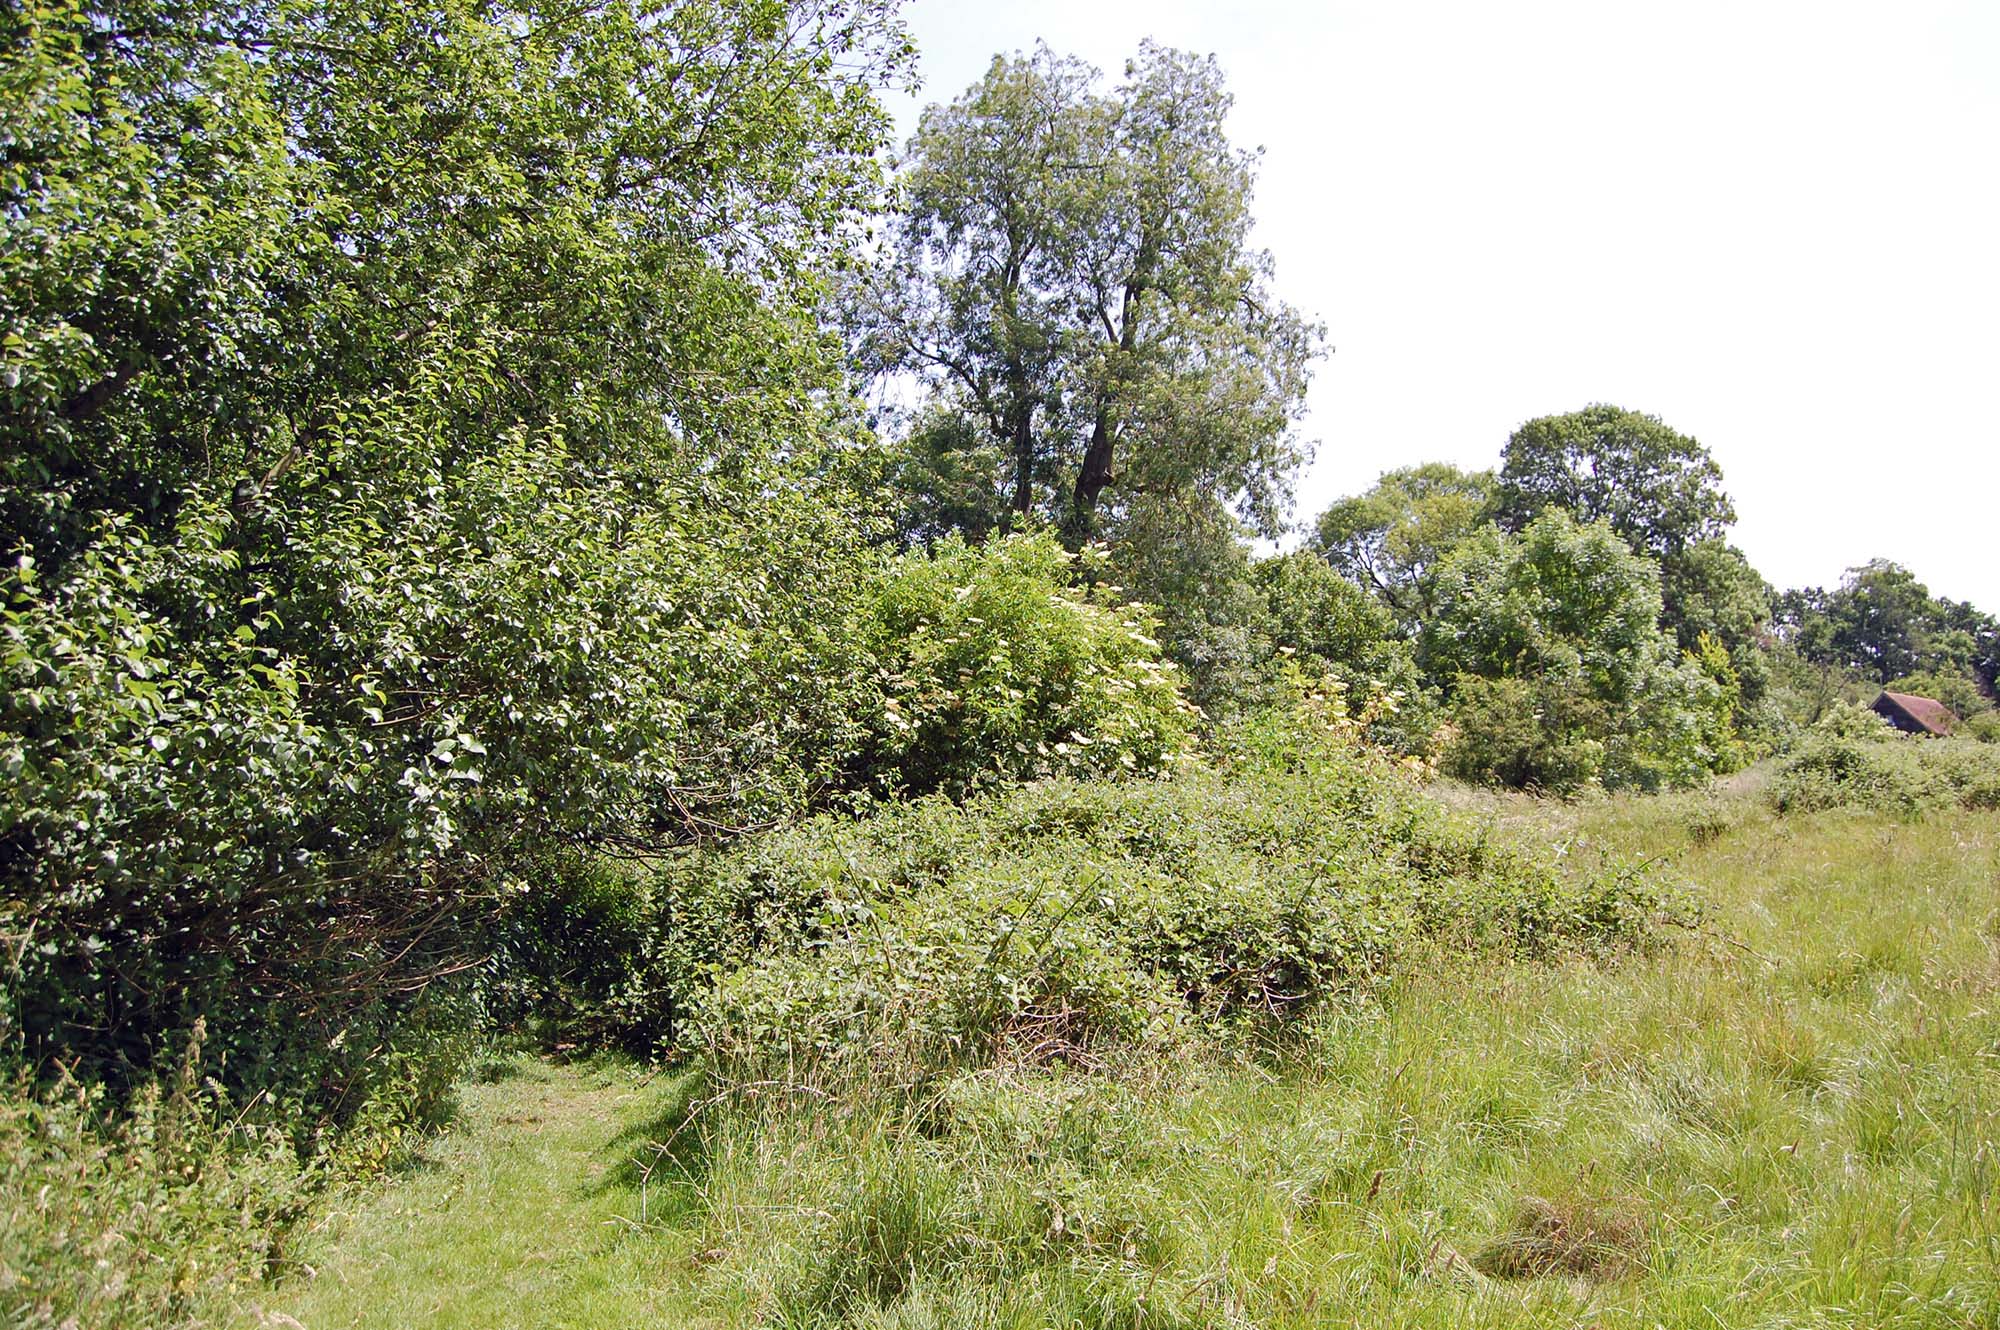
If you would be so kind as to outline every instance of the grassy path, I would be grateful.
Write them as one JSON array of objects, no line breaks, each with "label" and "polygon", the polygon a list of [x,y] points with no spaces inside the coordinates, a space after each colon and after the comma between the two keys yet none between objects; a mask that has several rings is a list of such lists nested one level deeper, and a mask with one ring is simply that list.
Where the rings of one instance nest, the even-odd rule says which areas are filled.
[{"label": "grassy path", "polygon": [[[466,1126],[437,1143],[425,1167],[336,1213],[300,1253],[318,1272],[267,1292],[245,1324],[388,1327],[849,1325],[878,1327],[1179,1326],[2000,1327],[2000,817],[1967,814],[1912,824],[1844,815],[1777,823],[1748,806],[1635,800],[1576,810],[1502,801],[1493,811],[1541,836],[1673,856],[1711,904],[1710,929],[1668,953],[1609,966],[1494,964],[1445,957],[1376,1000],[1328,1016],[1301,1055],[1084,1077],[1016,1067],[958,1078],[915,1114],[870,1102],[711,1113],[677,1136],[689,1085],[623,1070],[516,1065],[508,1076],[466,1089]],[[643,1198],[633,1161],[662,1158],[653,1141],[676,1142]]]},{"label": "grassy path", "polygon": [[410,1173],[334,1209],[301,1248],[307,1275],[268,1293],[243,1311],[244,1324],[399,1327],[660,1327],[690,1324],[676,1278],[677,1244],[638,1228],[642,1193],[634,1164],[660,1117],[676,1112],[683,1084],[620,1067],[558,1066],[524,1058],[495,1063],[462,1092],[462,1120]]}]

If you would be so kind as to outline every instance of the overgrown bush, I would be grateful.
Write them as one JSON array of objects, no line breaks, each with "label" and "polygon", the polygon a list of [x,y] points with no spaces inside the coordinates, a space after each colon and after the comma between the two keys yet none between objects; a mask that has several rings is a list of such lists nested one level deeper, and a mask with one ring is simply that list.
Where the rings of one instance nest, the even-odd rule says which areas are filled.
[{"label": "overgrown bush", "polygon": [[0,201],[0,979],[0,1042],[136,1087],[205,1014],[211,1069],[245,1094],[264,1087],[316,1114],[345,1114],[372,1095],[385,1052],[447,1019],[486,916],[558,845],[660,846],[789,815],[840,778],[871,686],[852,628],[865,539],[838,481],[843,376],[817,324],[826,279],[845,257],[853,216],[872,200],[884,117],[871,89],[905,54],[896,21],[878,5],[815,4],[808,23],[740,4],[416,11],[322,0],[279,6],[81,3],[15,6],[5,19]]},{"label": "overgrown bush", "polygon": [[957,802],[940,795],[880,803],[855,816],[830,814],[730,844],[679,851],[648,867],[601,867],[520,899],[495,962],[511,1006],[556,1042],[614,1041],[641,1055],[708,1049],[730,1060],[867,1053],[909,1070],[990,1056],[1003,1043],[1088,1059],[1104,1046],[1168,1043],[1211,1025],[1275,1019],[1392,970],[1415,949],[1440,940],[1526,952],[1643,942],[1661,910],[1677,907],[1657,880],[1611,863],[1565,874],[1424,796],[1421,763],[1369,745],[1367,711],[1349,715],[1338,681],[1310,690],[1292,670],[1293,699],[1221,731],[1207,759],[1182,761],[1165,777],[1119,781],[1054,780]]},{"label": "overgrown bush", "polygon": [[1953,807],[2000,809],[2000,749],[1968,738],[1941,739],[1904,735],[1880,723],[1862,734],[1850,733],[1850,713],[1837,713],[1837,718],[1810,733],[1781,764],[1770,787],[1770,798],[1781,812],[1808,812],[1839,807],[1862,807],[1910,816]]},{"label": "overgrown bush", "polygon": [[863,644],[877,667],[880,696],[858,764],[862,780],[874,790],[965,794],[986,785],[1057,775],[1157,772],[1187,745],[1193,712],[1180,694],[1178,672],[1165,662],[1144,610],[1118,601],[1113,592],[1074,590],[1073,556],[1049,536],[1007,537],[974,549],[955,537],[895,560],[871,594]]},{"label": "overgrown bush", "polygon": [[1612,863],[1568,875],[1426,799],[1403,765],[1358,741],[1359,723],[1324,696],[1237,735],[1225,765],[1187,764],[1163,779],[1115,784],[1053,782],[957,807],[933,804],[891,809],[850,827],[816,847],[816,885],[791,900],[789,937],[745,949],[711,994],[698,997],[684,1033],[730,1063],[861,1058],[891,1076],[986,1059],[1008,1046],[1027,1056],[1090,1060],[1115,1047],[1170,1044],[1196,1029],[1278,1019],[1393,970],[1418,949],[1438,942],[1530,953],[1642,943],[1672,901],[1656,879]]}]

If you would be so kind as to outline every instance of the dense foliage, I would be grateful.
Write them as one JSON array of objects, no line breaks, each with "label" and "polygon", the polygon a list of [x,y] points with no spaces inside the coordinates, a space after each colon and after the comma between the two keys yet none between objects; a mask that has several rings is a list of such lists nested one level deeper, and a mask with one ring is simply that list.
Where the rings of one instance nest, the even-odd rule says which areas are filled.
[{"label": "dense foliage", "polygon": [[1771,801],[1782,812],[1809,812],[1838,807],[1865,808],[1909,816],[1949,808],[2000,809],[2000,746],[1967,738],[1937,739],[1900,734],[1868,711],[1838,708],[1822,720],[1781,763],[1770,787]]},{"label": "dense foliage", "polygon": [[[851,311],[865,366],[917,376],[928,403],[905,442],[904,481],[938,485],[931,511],[969,533],[1038,518],[1064,527],[1072,536],[1149,541],[1153,560],[1173,552],[1175,532],[1232,510],[1266,534],[1277,534],[1303,447],[1293,430],[1319,340],[1317,330],[1270,292],[1271,258],[1248,245],[1254,155],[1232,146],[1223,124],[1231,103],[1216,62],[1147,43],[1109,92],[1087,64],[1046,50],[995,61],[986,76],[952,104],[930,108],[908,146],[888,262],[856,289]],[[1137,582],[1141,594],[1162,599],[1155,584]]]},{"label": "dense foliage", "polygon": [[864,783],[887,793],[944,791],[960,797],[982,786],[1062,775],[1076,777],[1155,773],[1185,751],[1193,717],[1141,609],[1070,587],[1072,557],[1048,537],[1016,537],[973,549],[954,537],[895,561],[874,592],[861,644],[879,671],[879,695],[857,763]]},{"label": "dense foliage", "polygon": [[1472,778],[1565,791],[1594,780],[1647,787],[1686,784],[1737,761],[1731,722],[1738,691],[1726,657],[1682,656],[1661,628],[1658,567],[1632,551],[1604,521],[1580,526],[1558,510],[1536,518],[1516,537],[1491,526],[1455,548],[1434,573],[1433,610],[1419,637],[1419,659],[1434,677],[1452,681],[1457,733],[1446,760],[1453,771]]},{"label": "dense foliage", "polygon": [[671,843],[711,823],[744,824],[784,813],[836,774],[868,674],[825,610],[855,584],[860,530],[821,476],[841,380],[815,319],[825,282],[869,193],[883,120],[872,91],[905,51],[882,8],[841,3],[410,7],[325,1],[279,7],[47,4],[6,17],[4,455],[0,463],[0,545],[5,547],[0,846],[8,1035],[130,1078],[202,1014],[227,1074],[351,1109],[380,1050],[435,978],[463,964],[462,911],[513,888],[550,843]]},{"label": "dense foliage", "polygon": [[1658,880],[1614,863],[1567,874],[1427,800],[1407,768],[1368,743],[1335,694],[1318,693],[1234,731],[1223,763],[1185,763],[1168,779],[1117,784],[1058,781],[961,805],[935,799],[889,805],[863,820],[828,817],[739,847],[680,856],[621,885],[598,883],[534,925],[589,939],[580,952],[601,959],[581,973],[539,976],[536,1006],[643,1048],[680,1044],[759,1064],[859,1057],[895,1076],[989,1058],[1003,1045],[1089,1063],[1113,1047],[1175,1040],[1219,1023],[1283,1018],[1390,971],[1427,938],[1527,952],[1644,943],[1671,902]]},{"label": "dense foliage", "polygon": [[[2000,677],[2000,620],[1965,603],[1934,596],[1908,569],[1884,559],[1853,568],[1837,589],[1807,588],[1786,592],[1778,600],[1778,626],[1788,646],[1808,664],[1847,672],[1881,685],[1917,674],[1954,680],[1947,688],[1970,684],[1975,692],[1990,698]],[[1967,703],[1962,693],[1953,701]]]}]

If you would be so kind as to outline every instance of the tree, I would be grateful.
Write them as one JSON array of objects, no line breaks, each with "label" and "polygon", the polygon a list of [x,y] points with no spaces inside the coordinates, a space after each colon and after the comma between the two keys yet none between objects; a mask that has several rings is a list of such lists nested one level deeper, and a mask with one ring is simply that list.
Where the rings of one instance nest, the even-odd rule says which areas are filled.
[{"label": "tree", "polygon": [[753,824],[797,807],[837,774],[870,673],[842,629],[861,571],[844,497],[823,484],[817,454],[844,430],[841,377],[815,319],[875,189],[884,118],[872,88],[907,56],[900,30],[875,0],[401,6],[377,0],[308,0],[277,6],[54,0],[7,11],[0,167],[0,434],[0,915],[9,933],[65,942],[26,950],[6,972],[0,1041],[136,1075],[200,1013],[231,1073],[349,1108],[435,980],[463,969],[476,920],[565,845],[655,846]]},{"label": "tree", "polygon": [[1407,625],[1425,618],[1423,595],[1428,571],[1460,541],[1488,520],[1495,481],[1492,472],[1469,473],[1447,463],[1432,463],[1386,472],[1368,492],[1337,501],[1317,521],[1313,544],[1337,572],[1369,588]]},{"label": "tree", "polygon": [[851,304],[864,363],[876,371],[913,373],[926,385],[933,407],[975,423],[1005,460],[1002,480],[1016,524],[1038,519],[1062,525],[1074,541],[1117,532],[1150,503],[1155,528],[1181,512],[1208,524],[1211,509],[1228,509],[1264,534],[1275,535],[1305,448],[1292,431],[1320,334],[1269,292],[1270,258],[1247,244],[1255,156],[1232,147],[1223,126],[1231,102],[1216,63],[1147,43],[1111,92],[1099,92],[1096,70],[1040,47],[1030,57],[997,58],[984,78],[955,103],[928,109],[908,148],[886,262],[863,282]]},{"label": "tree", "polygon": [[1741,702],[1747,707],[1761,700],[1769,686],[1771,669],[1766,648],[1772,614],[1770,586],[1737,548],[1718,538],[1698,542],[1662,564],[1663,622],[1684,652],[1699,652],[1706,638],[1726,651],[1739,684]]},{"label": "tree", "polygon": [[1686,783],[1736,760],[1737,750],[1730,723],[1735,691],[1725,652],[1708,638],[1702,658],[1684,659],[1661,628],[1658,565],[1630,549],[1603,520],[1581,525],[1559,509],[1539,516],[1517,535],[1487,526],[1459,545],[1429,575],[1432,612],[1418,638],[1419,663],[1451,696],[1459,736],[1447,758],[1460,775],[1566,789],[1592,779],[1647,787]]},{"label": "tree", "polygon": [[1603,520],[1633,549],[1667,564],[1695,544],[1722,536],[1735,517],[1733,505],[1721,486],[1721,470],[1703,446],[1665,426],[1657,417],[1596,404],[1578,412],[1529,420],[1507,442],[1496,495],[1497,518],[1508,530],[1521,531],[1547,508],[1561,508],[1581,523]]},{"label": "tree", "polygon": [[1805,661],[1852,670],[1876,684],[1922,671],[1969,675],[1991,692],[1996,663],[2000,663],[2000,621],[1967,604],[1934,597],[1909,569],[1888,560],[1878,559],[1849,570],[1840,587],[1830,592],[1818,587],[1789,591],[1779,598],[1779,622],[1782,635]]},{"label": "tree", "polygon": [[1456,549],[1432,572],[1430,594],[1436,610],[1419,635],[1419,661],[1440,682],[1462,674],[1493,678],[1560,675],[1589,696],[1614,707],[1628,705],[1666,646],[1659,627],[1659,577],[1655,565],[1633,552],[1604,522],[1581,524],[1558,512],[1542,515],[1517,535],[1486,527]]}]

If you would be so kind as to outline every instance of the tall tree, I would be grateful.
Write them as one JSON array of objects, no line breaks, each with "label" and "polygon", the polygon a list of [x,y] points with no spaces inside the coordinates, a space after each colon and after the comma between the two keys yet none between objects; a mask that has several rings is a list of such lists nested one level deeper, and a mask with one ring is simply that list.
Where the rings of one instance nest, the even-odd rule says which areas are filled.
[{"label": "tall tree", "polygon": [[1581,524],[1604,519],[1631,548],[1665,563],[1698,542],[1720,537],[1735,520],[1733,504],[1721,487],[1721,471],[1707,450],[1694,439],[1675,432],[1656,417],[1601,404],[1568,414],[1538,418],[1523,425],[1507,442],[1496,497],[1496,514],[1505,528],[1520,532],[1545,509],[1562,508]]},{"label": "tall tree", "polygon": [[1431,463],[1385,472],[1368,492],[1336,501],[1318,520],[1313,541],[1335,570],[1371,589],[1408,627],[1423,619],[1426,572],[1454,546],[1488,520],[1494,483],[1491,471],[1469,473],[1447,463]]},{"label": "tall tree", "polygon": [[864,284],[855,307],[864,358],[873,368],[919,375],[937,407],[972,420],[1001,457],[1014,522],[1039,518],[1061,524],[1076,538],[1116,531],[1136,510],[1154,504],[1160,514],[1188,510],[1187,497],[1230,509],[1261,533],[1276,534],[1305,448],[1292,429],[1320,343],[1320,332],[1269,292],[1271,259],[1248,245],[1255,155],[1232,147],[1224,123],[1231,102],[1215,62],[1147,43],[1113,91],[1100,93],[1098,71],[1041,47],[1026,57],[997,58],[984,78],[956,102],[928,110],[909,146],[887,262]]}]

